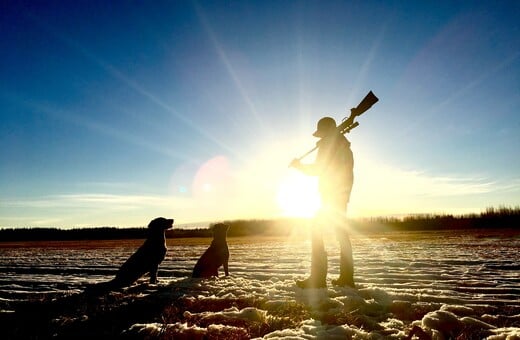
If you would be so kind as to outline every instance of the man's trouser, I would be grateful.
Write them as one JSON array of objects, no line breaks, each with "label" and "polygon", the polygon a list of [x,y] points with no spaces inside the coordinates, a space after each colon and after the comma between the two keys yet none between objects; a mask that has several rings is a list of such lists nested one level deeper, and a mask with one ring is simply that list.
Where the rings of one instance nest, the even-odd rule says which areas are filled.
[{"label": "man's trouser", "polygon": [[328,262],[323,239],[323,226],[328,225],[334,227],[340,247],[340,273],[339,280],[343,282],[353,283],[353,260],[351,243],[348,233],[345,213],[348,200],[348,195],[343,195],[331,198],[322,197],[322,207],[312,228],[312,244],[311,267],[311,277],[317,281],[321,281],[325,282]]}]

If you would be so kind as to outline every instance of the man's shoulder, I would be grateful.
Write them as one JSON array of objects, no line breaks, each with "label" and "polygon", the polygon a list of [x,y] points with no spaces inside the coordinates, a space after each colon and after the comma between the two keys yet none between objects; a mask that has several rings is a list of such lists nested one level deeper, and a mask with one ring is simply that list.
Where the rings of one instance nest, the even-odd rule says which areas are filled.
[{"label": "man's shoulder", "polygon": [[337,143],[341,145],[341,146],[345,146],[350,147],[351,143],[350,142],[346,137],[345,135],[341,134],[340,133],[337,139]]}]

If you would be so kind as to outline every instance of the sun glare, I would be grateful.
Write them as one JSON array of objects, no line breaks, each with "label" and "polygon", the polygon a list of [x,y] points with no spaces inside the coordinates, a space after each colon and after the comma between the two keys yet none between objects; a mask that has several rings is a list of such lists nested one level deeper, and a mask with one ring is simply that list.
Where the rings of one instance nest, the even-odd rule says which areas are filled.
[{"label": "sun glare", "polygon": [[285,177],[282,178],[278,185],[277,202],[281,210],[283,215],[294,217],[310,217],[314,216],[320,205],[320,201],[316,178],[307,176],[292,170],[290,170]]}]

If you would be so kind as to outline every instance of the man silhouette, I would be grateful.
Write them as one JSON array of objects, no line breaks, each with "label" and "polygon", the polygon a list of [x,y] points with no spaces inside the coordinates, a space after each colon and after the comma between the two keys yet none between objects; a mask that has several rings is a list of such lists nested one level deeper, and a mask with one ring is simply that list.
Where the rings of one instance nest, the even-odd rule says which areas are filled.
[{"label": "man silhouette", "polygon": [[332,281],[333,285],[355,287],[353,276],[353,262],[351,245],[346,226],[346,212],[353,183],[353,155],[350,147],[350,143],[343,134],[338,131],[335,120],[329,116],[318,120],[317,129],[313,136],[321,138],[317,144],[318,150],[315,162],[310,164],[302,164],[299,159],[294,159],[290,165],[308,175],[319,177],[319,189],[321,201],[321,206],[312,226],[312,242],[311,269],[309,278],[296,281],[297,286],[301,288],[326,288],[327,262],[327,255],[324,245],[322,228],[327,224],[333,226],[336,231],[340,246],[340,274],[338,279]]}]

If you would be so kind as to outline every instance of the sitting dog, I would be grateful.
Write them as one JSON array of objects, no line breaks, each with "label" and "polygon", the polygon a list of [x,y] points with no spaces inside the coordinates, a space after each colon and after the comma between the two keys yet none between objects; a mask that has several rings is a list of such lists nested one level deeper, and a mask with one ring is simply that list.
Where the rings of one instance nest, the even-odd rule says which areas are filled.
[{"label": "sitting dog", "polygon": [[148,226],[148,237],[142,246],[132,255],[128,259],[120,268],[114,279],[108,282],[98,284],[88,287],[86,291],[100,293],[114,289],[125,287],[130,285],[146,273],[150,274],[150,283],[157,283],[157,275],[158,267],[165,257],[167,250],[165,236],[165,230],[172,228],[174,220],[160,217],[151,221]]},{"label": "sitting dog", "polygon": [[195,278],[205,278],[214,276],[218,277],[218,267],[223,266],[226,277],[229,275],[228,267],[229,251],[226,239],[227,233],[229,226],[225,224],[220,223],[213,226],[212,230],[213,232],[213,239],[210,246],[199,259],[194,267],[192,277]]}]

